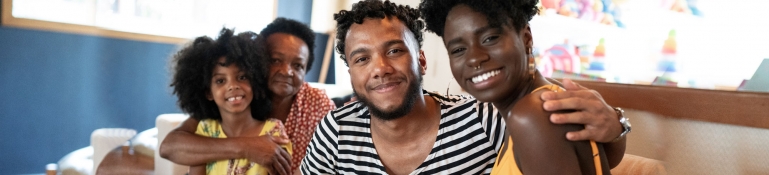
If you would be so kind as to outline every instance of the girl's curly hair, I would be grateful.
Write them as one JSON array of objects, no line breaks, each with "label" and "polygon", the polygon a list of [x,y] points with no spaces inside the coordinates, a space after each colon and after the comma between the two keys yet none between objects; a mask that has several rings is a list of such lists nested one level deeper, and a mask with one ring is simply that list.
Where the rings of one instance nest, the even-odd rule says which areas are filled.
[{"label": "girl's curly hair", "polygon": [[433,32],[439,36],[443,37],[446,18],[450,10],[457,5],[463,4],[468,6],[475,11],[485,15],[487,17],[490,27],[498,27],[503,24],[507,25],[512,24],[517,31],[522,30],[539,10],[536,6],[540,0],[454,0],[423,0],[420,4],[419,10],[423,15],[423,17],[427,24],[427,30]]},{"label": "girl's curly hair", "polygon": [[189,114],[193,118],[199,120],[208,119],[221,120],[219,109],[215,102],[207,99],[206,94],[210,92],[210,87],[214,69],[218,62],[219,58],[225,57],[225,66],[232,64],[237,65],[241,71],[245,72],[251,86],[254,96],[250,106],[253,119],[265,121],[272,107],[267,88],[267,55],[262,39],[254,32],[242,32],[235,36],[233,30],[223,28],[216,41],[206,36],[199,37],[173,55],[172,60],[173,79],[170,85],[173,89],[173,93],[179,98],[178,104],[182,111]]},{"label": "girl's curly hair", "polygon": [[394,16],[398,18],[413,34],[418,43],[419,48],[422,48],[423,34],[422,30],[425,26],[424,22],[420,19],[420,13],[418,10],[407,5],[398,5],[389,1],[373,0],[366,0],[355,3],[350,11],[342,10],[338,13],[334,14],[334,18],[337,22],[336,34],[337,44],[336,49],[345,65],[348,65],[344,52],[346,37],[352,23],[362,24],[365,18],[376,18],[381,19]]}]

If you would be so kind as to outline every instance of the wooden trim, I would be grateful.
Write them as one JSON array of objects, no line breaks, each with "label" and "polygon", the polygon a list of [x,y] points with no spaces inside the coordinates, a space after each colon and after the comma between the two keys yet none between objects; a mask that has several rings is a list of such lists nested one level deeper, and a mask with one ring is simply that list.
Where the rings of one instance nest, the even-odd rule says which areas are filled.
[{"label": "wooden trim", "polygon": [[1,0],[2,2],[2,9],[0,9],[1,13],[0,14],[0,18],[1,16],[0,23],[1,21],[2,25],[6,25],[5,24],[7,20],[8,22],[9,18],[12,18],[12,11],[11,13],[12,7],[12,0]]},{"label": "wooden trim", "polygon": [[152,42],[174,44],[179,44],[187,42],[189,39],[145,34],[134,33],[111,30],[91,26],[63,23],[54,22],[13,17],[12,12],[12,5],[13,0],[2,0],[2,25],[5,27],[12,27],[48,31],[67,33],[88,35],[97,36],[102,36],[112,38],[134,40]]},{"label": "wooden trim", "polygon": [[588,88],[593,89],[599,92],[607,103],[614,106],[651,112],[669,117],[695,120],[769,129],[769,93],[692,89],[672,87],[641,85],[620,84],[585,81],[578,81],[578,83]]},{"label": "wooden trim", "polygon": [[327,32],[329,33],[329,37],[327,41],[327,43],[324,54],[321,70],[318,81],[320,83],[326,83],[326,80],[330,62],[332,58],[331,59],[331,55],[333,55],[334,49],[334,44],[336,32]]}]

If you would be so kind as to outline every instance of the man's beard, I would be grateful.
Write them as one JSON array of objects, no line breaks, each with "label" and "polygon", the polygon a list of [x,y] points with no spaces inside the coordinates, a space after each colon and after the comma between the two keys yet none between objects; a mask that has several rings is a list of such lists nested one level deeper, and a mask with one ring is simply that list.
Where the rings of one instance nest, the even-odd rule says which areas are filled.
[{"label": "man's beard", "polygon": [[359,93],[355,93],[358,100],[364,104],[368,109],[371,115],[375,117],[386,121],[391,120],[397,119],[402,117],[409,113],[413,107],[416,100],[421,94],[421,88],[420,86],[422,82],[422,75],[417,75],[417,81],[411,81],[408,86],[406,94],[404,94],[404,99],[398,107],[391,111],[386,111],[382,109],[377,108],[370,100],[363,96],[357,95]]}]

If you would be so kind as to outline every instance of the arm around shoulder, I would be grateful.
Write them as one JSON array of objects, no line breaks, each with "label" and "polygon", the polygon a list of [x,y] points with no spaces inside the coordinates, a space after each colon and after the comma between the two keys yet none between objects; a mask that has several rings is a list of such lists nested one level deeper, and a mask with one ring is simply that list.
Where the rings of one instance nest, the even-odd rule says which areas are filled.
[{"label": "arm around shoulder", "polygon": [[243,152],[242,145],[245,145],[239,139],[235,138],[219,139],[206,137],[195,134],[197,127],[199,121],[193,118],[189,118],[168,134],[159,146],[159,150],[160,156],[169,160],[175,163],[189,166],[202,165],[213,161],[227,159],[242,158]]},{"label": "arm around shoulder", "polygon": [[539,97],[539,93],[532,93],[520,99],[514,106],[510,115],[505,120],[509,131],[513,139],[514,147],[513,151],[517,158],[523,174],[581,174],[579,162],[579,158],[575,151],[575,146],[576,142],[569,141],[564,137],[567,132],[581,129],[579,125],[564,125],[554,124],[549,121],[548,117],[552,113],[545,111],[542,107],[543,102]]}]

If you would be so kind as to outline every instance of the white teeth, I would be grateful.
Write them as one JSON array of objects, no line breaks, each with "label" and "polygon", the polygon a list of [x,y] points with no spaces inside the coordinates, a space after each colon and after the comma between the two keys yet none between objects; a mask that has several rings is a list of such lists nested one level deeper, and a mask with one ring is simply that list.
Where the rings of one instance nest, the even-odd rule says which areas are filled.
[{"label": "white teeth", "polygon": [[472,78],[471,77],[471,81],[474,83],[477,83],[483,81],[484,81],[499,74],[500,72],[500,70],[496,70],[488,72],[487,72],[483,74],[476,76]]},{"label": "white teeth", "polygon": [[227,101],[229,101],[232,102],[230,101],[240,100],[244,97],[242,96],[236,96],[238,97],[233,97],[227,98]]}]

